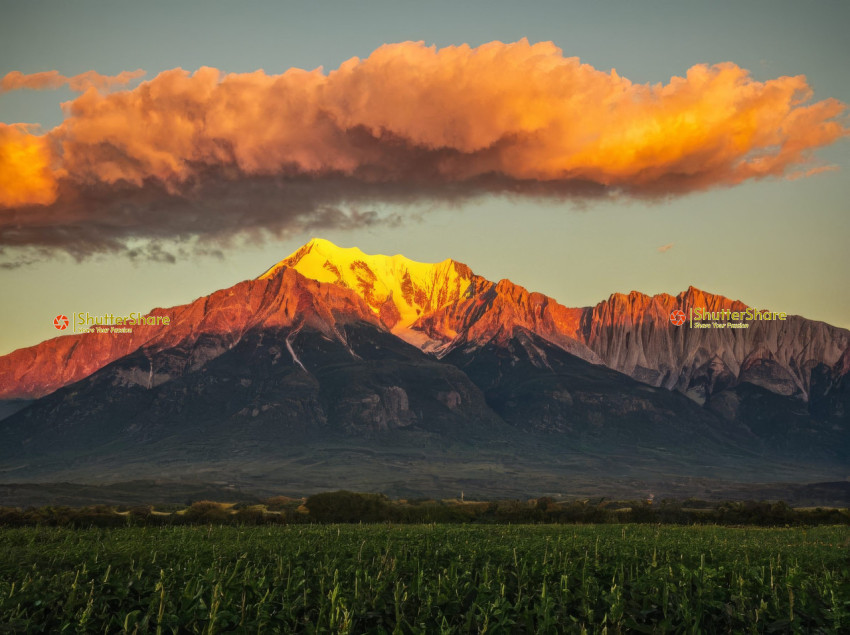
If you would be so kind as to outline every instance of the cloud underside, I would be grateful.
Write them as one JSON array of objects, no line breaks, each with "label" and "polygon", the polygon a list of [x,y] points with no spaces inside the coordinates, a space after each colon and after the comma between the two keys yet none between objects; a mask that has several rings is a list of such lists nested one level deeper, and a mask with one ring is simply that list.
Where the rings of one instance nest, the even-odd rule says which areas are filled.
[{"label": "cloud underside", "polygon": [[[825,169],[813,160],[812,151],[847,135],[844,103],[831,99],[815,102],[803,76],[758,82],[736,64],[698,65],[666,84],[641,85],[566,57],[553,44],[524,42],[438,49],[418,43],[386,44],[364,59],[352,58],[330,73],[292,69],[278,76],[264,73],[226,74],[211,68],[166,71],[130,90],[105,91],[140,75],[137,71],[97,85],[98,74],[87,75],[86,92],[64,106],[65,121],[43,135],[27,124],[0,124],[0,249],[66,250],[79,258],[94,252],[125,250],[132,239],[223,240],[248,232],[280,232],[329,227],[358,227],[402,220],[406,205],[424,201],[453,203],[482,195],[589,199],[611,195],[640,198],[667,197],[769,177],[802,177]],[[365,210],[383,203],[399,204],[399,216],[387,218]],[[19,74],[7,82],[14,89],[36,81]],[[59,82],[49,71],[39,80]]]}]

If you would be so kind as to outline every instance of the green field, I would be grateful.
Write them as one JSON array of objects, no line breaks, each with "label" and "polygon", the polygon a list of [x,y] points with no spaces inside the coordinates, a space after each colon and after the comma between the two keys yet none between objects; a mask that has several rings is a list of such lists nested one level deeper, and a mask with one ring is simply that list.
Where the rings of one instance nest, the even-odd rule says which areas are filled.
[{"label": "green field", "polygon": [[845,527],[778,529],[628,525],[450,525],[329,525],[240,528],[229,526],[130,527],[118,529],[0,528],[0,632],[212,632],[403,633],[692,632],[841,632],[850,630],[850,530]]}]

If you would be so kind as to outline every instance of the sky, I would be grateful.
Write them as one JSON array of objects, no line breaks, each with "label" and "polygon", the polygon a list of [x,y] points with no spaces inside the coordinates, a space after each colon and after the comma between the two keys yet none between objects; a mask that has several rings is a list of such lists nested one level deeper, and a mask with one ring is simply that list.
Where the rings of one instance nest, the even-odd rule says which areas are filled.
[{"label": "sky", "polygon": [[72,2],[2,2],[0,59],[0,355],[54,336],[53,316],[78,312],[125,314],[184,303],[256,276],[316,235],[370,253],[401,254],[423,262],[457,259],[491,280],[505,278],[571,306],[591,306],[615,292],[678,293],[691,285],[760,307],[849,327],[850,157],[848,2],[757,1],[441,2]]}]

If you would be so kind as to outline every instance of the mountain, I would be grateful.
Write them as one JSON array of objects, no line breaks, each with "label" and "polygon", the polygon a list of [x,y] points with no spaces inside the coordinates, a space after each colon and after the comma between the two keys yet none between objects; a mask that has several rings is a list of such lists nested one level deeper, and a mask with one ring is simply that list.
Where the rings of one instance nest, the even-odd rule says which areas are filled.
[{"label": "mountain", "polygon": [[566,483],[626,480],[633,483],[693,478],[752,481],[844,479],[850,455],[850,332],[793,315],[785,321],[753,321],[748,328],[692,328],[670,324],[671,310],[744,311],[747,305],[691,288],[678,295],[615,294],[593,307],[571,308],[505,280],[491,283],[452,259],[428,265],[397,256],[369,255],[316,238],[259,276],[184,305],[150,312],[170,319],[169,326],[135,326],[132,333],[89,333],[56,338],[0,358],[0,404],[8,415],[0,423],[0,466],[4,480],[78,480],[108,482],[156,478],[191,478],[305,492],[344,486],[414,494],[431,494],[463,488],[491,495],[561,491]]},{"label": "mountain", "polygon": [[[363,451],[367,460],[377,447],[385,456],[384,476],[393,474],[405,453],[423,461],[422,448],[453,449],[453,456],[471,455],[480,448],[503,453],[512,430],[490,410],[478,388],[457,368],[436,360],[388,332],[358,295],[347,289],[305,278],[292,268],[282,268],[273,275],[244,282],[186,305],[156,312],[172,317],[171,324],[155,333],[154,326],[132,334],[121,350],[135,349],[81,379],[40,398],[0,423],[0,459],[6,479],[113,480],[129,475],[148,477],[235,479],[290,468],[298,472],[325,453],[333,455],[331,471],[314,471],[314,478],[343,474]],[[45,356],[54,357],[53,350],[68,351],[72,359],[93,359],[100,353],[109,358],[117,348],[110,340],[128,335],[92,333],[42,343]],[[37,351],[26,351],[28,364],[21,376],[32,385],[37,371],[51,368]],[[62,374],[46,375],[51,386]],[[299,481],[299,487],[309,487],[313,481]]]},{"label": "mountain", "polygon": [[[808,400],[812,371],[819,365],[834,367],[842,358],[850,360],[850,331],[792,315],[784,321],[752,321],[748,329],[694,329],[672,326],[668,318],[672,310],[744,311],[746,304],[691,288],[677,295],[614,294],[594,307],[568,308],[543,294],[532,293],[506,279],[495,283],[474,274],[468,266],[449,259],[435,264],[417,263],[401,256],[368,255],[356,248],[340,248],[325,240],[314,239],[255,279],[180,307],[152,310],[151,315],[169,315],[174,328],[136,326],[131,336],[109,337],[93,334],[59,337],[0,358],[0,399],[27,399],[48,394],[143,346],[157,350],[207,330],[237,334],[268,319],[277,319],[277,307],[264,304],[260,296],[280,272],[290,268],[307,278],[353,292],[366,305],[351,309],[424,351],[442,357],[453,349],[509,339],[514,328],[523,327],[586,361],[603,364],[650,385],[679,390],[702,404],[714,391],[738,382],[754,383],[776,393]],[[214,324],[228,302],[242,303],[245,292],[255,295],[244,306],[244,314],[227,315],[231,323]],[[346,313],[348,304],[334,309],[335,314]]]}]

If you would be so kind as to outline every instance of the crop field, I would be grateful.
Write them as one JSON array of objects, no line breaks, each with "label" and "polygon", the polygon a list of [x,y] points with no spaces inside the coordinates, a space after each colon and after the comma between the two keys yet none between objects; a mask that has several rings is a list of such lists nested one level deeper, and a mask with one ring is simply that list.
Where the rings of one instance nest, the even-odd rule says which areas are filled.
[{"label": "crop field", "polygon": [[0,632],[202,633],[227,632],[386,633],[850,632],[850,530],[845,527],[778,529],[628,525],[407,525],[327,525],[309,526],[241,527],[225,526],[131,527],[116,529],[0,528]]}]

